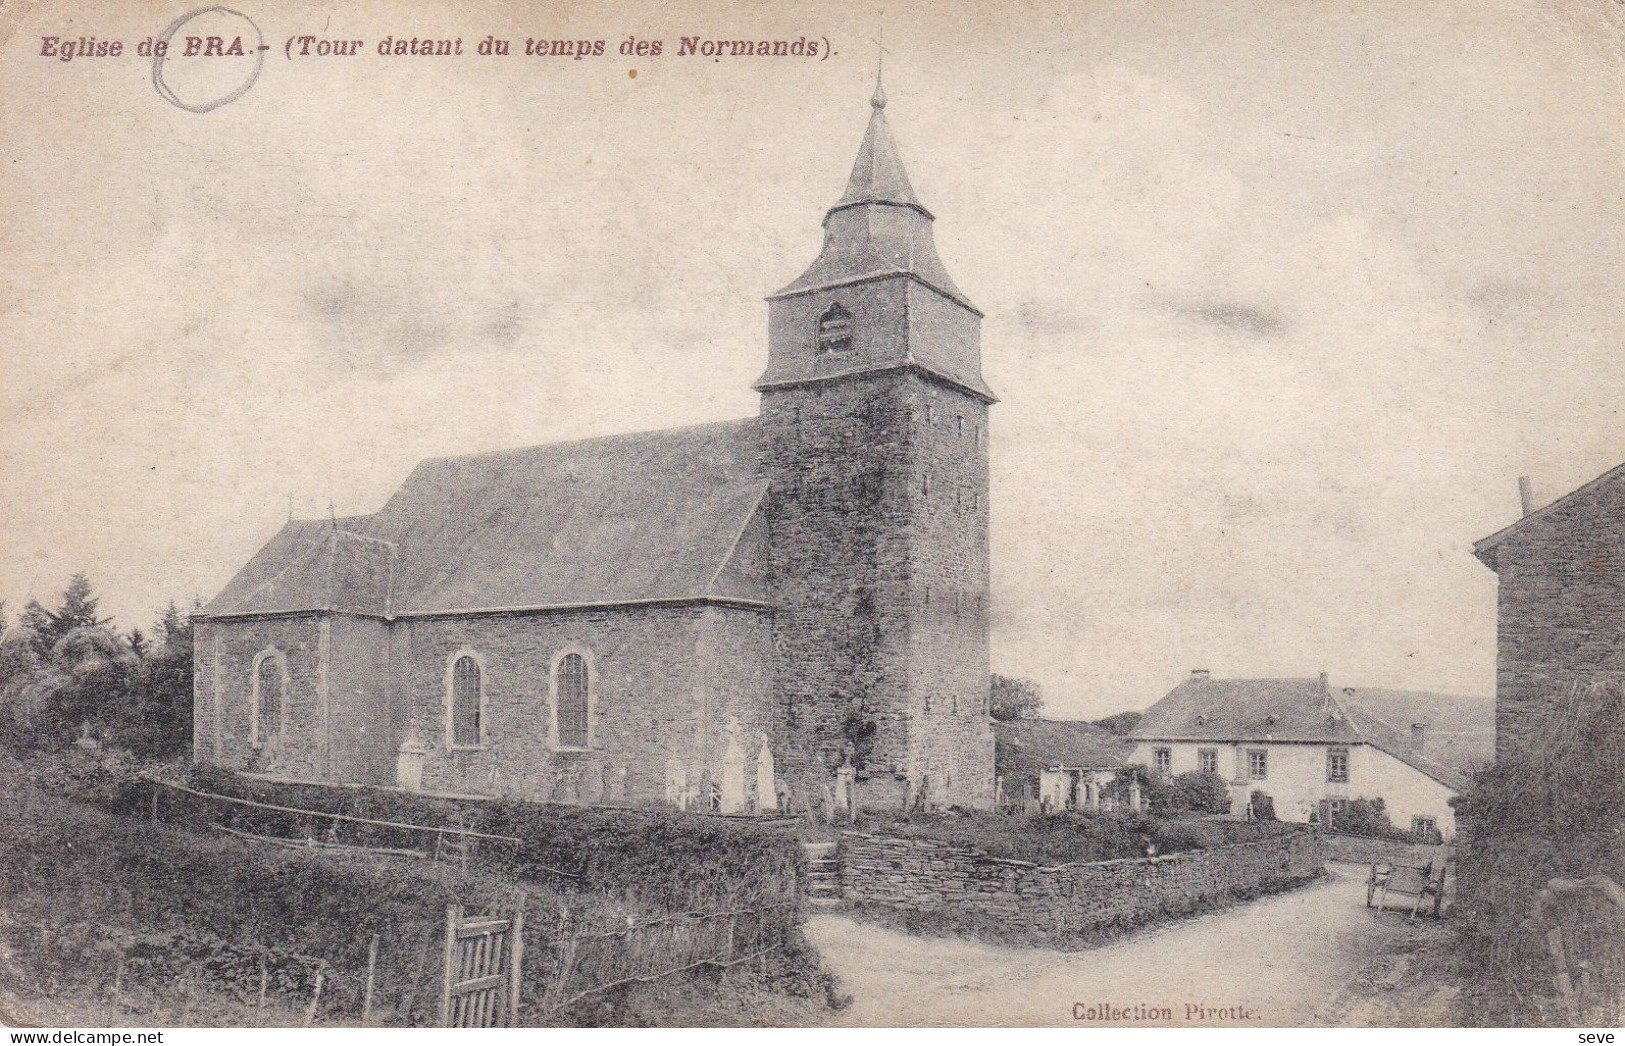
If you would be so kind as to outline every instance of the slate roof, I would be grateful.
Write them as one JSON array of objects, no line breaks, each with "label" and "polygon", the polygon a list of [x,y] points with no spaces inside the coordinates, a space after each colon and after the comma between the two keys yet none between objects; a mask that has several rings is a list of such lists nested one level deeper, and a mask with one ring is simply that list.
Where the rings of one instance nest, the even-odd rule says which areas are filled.
[{"label": "slate roof", "polygon": [[1283,742],[1372,745],[1450,788],[1460,790],[1468,784],[1464,774],[1413,749],[1408,726],[1402,730],[1356,704],[1318,678],[1252,679],[1188,678],[1147,711],[1131,735],[1137,741]]},{"label": "slate roof", "polygon": [[869,122],[845,191],[825,217],[826,238],[823,250],[808,271],[770,298],[779,298],[829,286],[892,275],[911,275],[980,315],[949,275],[936,252],[932,230],[933,215],[920,204],[905,171],[884,112],[886,102],[878,87]]},{"label": "slate roof", "polygon": [[753,519],[765,494],[757,420],[746,420],[424,461],[378,513],[370,516],[288,523],[201,612],[206,617],[327,610],[395,616],[710,598],[766,602],[766,588],[750,548]]},{"label": "slate roof", "polygon": [[1499,570],[1497,550],[1502,543],[1539,521],[1546,519],[1570,505],[1577,499],[1618,480],[1625,479],[1625,463],[1622,463],[1567,494],[1528,514],[1501,530],[1475,543],[1473,547],[1473,554],[1492,570]]},{"label": "slate roof", "polygon": [[1444,765],[1464,770],[1488,764],[1494,757],[1495,711],[1493,698],[1377,688],[1345,688],[1338,690],[1338,700],[1346,709],[1361,708],[1409,736],[1411,724],[1422,724],[1424,728],[1422,754]]},{"label": "slate roof", "polygon": [[1131,735],[1137,739],[1237,741],[1266,739],[1307,742],[1352,742],[1360,739],[1339,706],[1332,702],[1319,679],[1207,679],[1187,679],[1147,710]]},{"label": "slate roof", "polygon": [[1132,742],[1105,729],[1086,722],[1036,719],[994,722],[997,773],[1032,776],[1043,770],[1061,767],[1099,769],[1121,766],[1133,746]]}]

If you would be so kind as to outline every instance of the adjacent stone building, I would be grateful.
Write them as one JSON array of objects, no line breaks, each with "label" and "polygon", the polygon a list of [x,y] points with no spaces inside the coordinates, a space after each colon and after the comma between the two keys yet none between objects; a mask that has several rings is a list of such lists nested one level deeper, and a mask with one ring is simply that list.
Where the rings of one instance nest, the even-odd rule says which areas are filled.
[{"label": "adjacent stone building", "polygon": [[1573,694],[1599,684],[1625,685],[1625,464],[1536,511],[1525,492],[1525,514],[1519,521],[1476,543],[1473,553],[1498,575],[1496,749],[1498,759],[1541,736],[1543,716]]},{"label": "adjacent stone building", "polygon": [[898,157],[879,90],[846,191],[824,218],[824,250],[803,275],[769,299],[768,357],[759,418],[423,462],[375,515],[288,523],[196,618],[195,759],[302,780],[387,783],[450,793],[511,795],[571,802],[696,804],[733,813],[818,801],[840,765],[853,765],[864,804],[988,807],[993,799],[993,742],[988,719],[988,409],[995,399],[980,375],[979,313],[947,274],[934,248],[931,213],[917,200]]}]

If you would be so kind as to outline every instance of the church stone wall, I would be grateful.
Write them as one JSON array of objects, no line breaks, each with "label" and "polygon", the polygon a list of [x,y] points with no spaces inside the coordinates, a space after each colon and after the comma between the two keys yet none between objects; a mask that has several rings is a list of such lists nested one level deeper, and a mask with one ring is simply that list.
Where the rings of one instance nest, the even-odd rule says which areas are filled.
[{"label": "church stone wall", "polygon": [[[407,729],[431,750],[424,761],[423,786],[427,791],[503,795],[572,803],[654,803],[666,800],[669,763],[678,761],[693,787],[707,769],[719,778],[730,718],[740,719],[741,734],[754,730],[759,740],[769,701],[768,627],[760,612],[748,609],[664,606],[608,610],[410,620],[395,623],[400,688],[408,704]],[[551,741],[551,670],[556,657],[567,650],[586,651],[592,675],[591,750],[557,751]],[[485,744],[477,749],[448,749],[446,733],[447,665],[455,652],[472,650],[484,665]],[[753,783],[756,748],[741,741],[749,759],[740,774]]]},{"label": "church stone wall", "polygon": [[[239,770],[276,773],[285,777],[313,780],[323,779],[323,634],[322,615],[198,621],[195,637],[195,759]],[[287,665],[288,685],[285,695],[285,728],[279,740],[256,747],[251,744],[250,723],[255,662],[260,652],[274,649]]]},{"label": "church stone wall", "polygon": [[1625,685],[1625,529],[1625,480],[1619,480],[1575,497],[1502,542],[1495,552],[1499,586],[1496,756],[1503,757],[1540,735],[1542,718],[1570,689],[1604,683]]}]

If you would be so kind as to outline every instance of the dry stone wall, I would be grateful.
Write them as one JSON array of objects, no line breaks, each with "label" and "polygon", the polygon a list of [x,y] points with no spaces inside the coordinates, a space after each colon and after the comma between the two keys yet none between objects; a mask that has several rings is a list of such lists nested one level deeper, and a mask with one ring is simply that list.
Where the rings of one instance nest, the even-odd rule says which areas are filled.
[{"label": "dry stone wall", "polygon": [[1325,843],[1317,831],[1303,830],[1264,840],[1161,856],[1046,867],[1023,861],[994,858],[968,847],[938,840],[844,832],[838,852],[844,896],[855,903],[937,916],[936,922],[982,931],[1001,939],[1063,947],[1072,946],[1164,916],[1186,913],[1213,903],[1259,896],[1305,883],[1321,874],[1326,856]]}]

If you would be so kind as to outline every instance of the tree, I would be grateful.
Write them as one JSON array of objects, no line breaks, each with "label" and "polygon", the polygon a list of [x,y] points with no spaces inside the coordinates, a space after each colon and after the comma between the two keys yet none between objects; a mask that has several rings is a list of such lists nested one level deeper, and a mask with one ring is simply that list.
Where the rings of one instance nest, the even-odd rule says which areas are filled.
[{"label": "tree", "polygon": [[193,641],[193,626],[190,613],[183,613],[172,599],[165,608],[160,619],[153,629],[159,645],[164,647],[185,645],[189,649]]},{"label": "tree", "polygon": [[1130,710],[1121,712],[1093,721],[1092,724],[1106,729],[1116,736],[1126,736],[1133,732],[1143,716],[1143,712]]},{"label": "tree", "polygon": [[1044,703],[1039,685],[1030,679],[1006,677],[998,674],[992,674],[990,682],[989,714],[993,720],[1002,721],[1039,718]]},{"label": "tree", "polygon": [[74,574],[64,592],[58,609],[52,611],[31,599],[24,609],[20,623],[31,632],[36,651],[42,659],[49,658],[53,649],[60,640],[78,628],[106,628],[110,623],[110,619],[98,616],[98,599],[87,576],[80,572]]}]

